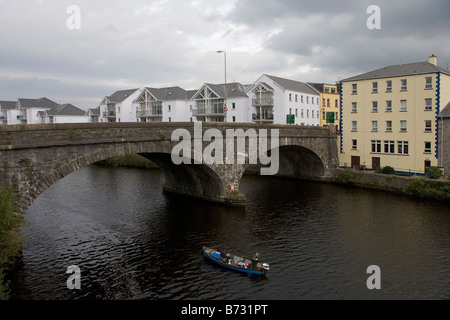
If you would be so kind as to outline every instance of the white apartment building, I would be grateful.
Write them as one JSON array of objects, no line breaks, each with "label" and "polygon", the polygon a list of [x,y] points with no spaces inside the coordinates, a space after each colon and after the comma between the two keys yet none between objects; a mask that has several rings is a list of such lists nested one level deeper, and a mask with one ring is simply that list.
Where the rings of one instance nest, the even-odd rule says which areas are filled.
[{"label": "white apartment building", "polygon": [[99,122],[137,122],[136,111],[139,106],[135,101],[142,91],[139,89],[131,89],[129,90],[125,90],[117,91],[110,96],[104,97],[100,105],[100,111]]},{"label": "white apartment building", "polygon": [[309,126],[320,126],[320,93],[306,83],[264,74],[247,89],[247,93],[250,97],[250,111],[249,118],[250,122],[263,123],[286,124],[291,124]]},{"label": "white apartment building", "polygon": [[187,91],[177,86],[173,87],[161,88],[154,88],[146,87],[137,98],[134,102],[137,105],[136,114],[138,122],[185,122],[192,121],[193,102],[191,99],[195,91]]},{"label": "white apartment building", "polygon": [[[14,101],[0,101],[0,125],[15,124],[19,124],[20,121],[17,120],[17,116],[19,115],[19,110],[16,109],[16,102]],[[13,122],[11,123],[8,122]]]},{"label": "white apartment building", "polygon": [[41,117],[41,123],[49,124],[72,123],[90,123],[90,118],[89,114],[75,106],[71,104],[62,104],[55,107],[49,110],[45,111],[41,111],[37,114]]},{"label": "white apartment building", "polygon": [[42,123],[41,113],[50,110],[58,105],[57,103],[47,98],[44,97],[39,99],[25,99],[21,98],[17,100],[16,107],[17,112],[16,119],[10,119],[9,124],[38,124]]},{"label": "white apartment building", "polygon": [[192,116],[194,121],[209,122],[240,122],[242,123],[249,122],[248,116],[249,108],[249,98],[246,92],[246,87],[239,83],[217,84],[212,84],[206,83],[193,95],[192,99],[194,107],[192,111]]}]

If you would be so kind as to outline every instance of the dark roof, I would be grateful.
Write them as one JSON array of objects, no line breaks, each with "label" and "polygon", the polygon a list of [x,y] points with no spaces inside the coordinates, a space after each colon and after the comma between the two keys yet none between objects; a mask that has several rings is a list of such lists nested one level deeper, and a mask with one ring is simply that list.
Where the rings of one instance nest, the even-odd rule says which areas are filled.
[{"label": "dark roof", "polygon": [[340,81],[345,82],[364,80],[395,77],[414,75],[435,73],[440,72],[445,74],[450,75],[450,72],[446,70],[428,62],[419,62],[417,63],[403,64],[390,66],[372,71],[352,77]]},{"label": "dark roof", "polygon": [[71,104],[65,104],[63,105],[59,105],[55,107],[50,110],[47,110],[46,112],[48,116],[85,116],[86,112]]},{"label": "dark roof", "polygon": [[173,86],[175,87],[158,88],[154,88],[146,87],[147,90],[158,100],[162,101],[181,100],[187,100],[188,98],[188,92],[185,90],[177,86]]},{"label": "dark roof", "polygon": [[16,102],[14,101],[0,101],[0,108],[3,110],[11,110],[16,108]]},{"label": "dark roof", "polygon": [[51,109],[59,104],[45,97],[42,98],[38,99],[26,99],[20,98],[18,99],[21,107],[26,109],[30,108]]},{"label": "dark roof", "polygon": [[286,90],[289,90],[297,92],[302,92],[307,94],[311,94],[318,95],[318,92],[309,86],[305,83],[293,80],[278,77],[265,74],[268,77],[279,85]]},{"label": "dark roof", "polygon": [[100,107],[96,107],[98,108],[89,109],[89,111],[90,111],[92,115],[100,115]]},{"label": "dark roof", "polygon": [[121,103],[127,99],[130,96],[140,89],[128,89],[130,90],[125,90],[117,91],[113,94],[111,96],[107,96],[106,99],[111,103]]},{"label": "dark roof", "polygon": [[[248,96],[245,91],[246,91],[244,86],[242,84],[238,83],[231,83],[223,84],[212,84],[206,83],[205,85],[207,86],[213,91],[221,98],[225,98],[225,97],[229,98],[248,97]],[[225,89],[226,87],[226,92],[227,94],[225,96]]]},{"label": "dark roof", "polygon": [[450,118],[450,101],[443,110],[439,113],[438,118]]}]

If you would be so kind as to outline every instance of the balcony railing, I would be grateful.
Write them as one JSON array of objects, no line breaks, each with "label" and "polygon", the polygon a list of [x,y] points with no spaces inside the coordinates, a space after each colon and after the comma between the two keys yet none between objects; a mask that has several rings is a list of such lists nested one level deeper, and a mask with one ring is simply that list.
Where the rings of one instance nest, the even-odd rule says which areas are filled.
[{"label": "balcony railing", "polygon": [[116,116],[116,112],[114,111],[110,111],[106,112],[103,112],[103,117],[106,118],[115,118]]},{"label": "balcony railing", "polygon": [[197,116],[214,115],[221,115],[225,116],[225,113],[223,107],[218,107],[220,108],[200,108],[192,110],[192,112],[193,116]]},{"label": "balcony railing", "polygon": [[163,110],[142,110],[137,112],[137,117],[161,117],[163,116],[162,111]]},{"label": "balcony railing", "polygon": [[252,101],[253,106],[273,106],[274,102],[275,101],[271,98],[267,98],[269,99],[253,99]]},{"label": "balcony railing", "polygon": [[259,114],[253,114],[252,117],[252,121],[255,122],[272,122],[274,121],[274,117],[272,113],[272,115],[262,115],[262,116]]}]

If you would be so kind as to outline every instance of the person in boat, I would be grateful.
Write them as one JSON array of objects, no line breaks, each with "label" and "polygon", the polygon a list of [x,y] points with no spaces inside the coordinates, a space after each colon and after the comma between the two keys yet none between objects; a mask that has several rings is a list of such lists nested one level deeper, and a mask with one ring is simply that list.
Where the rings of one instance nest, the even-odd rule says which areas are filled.
[{"label": "person in boat", "polygon": [[258,251],[257,253],[256,251],[252,259],[251,267],[252,269],[256,269],[258,265],[260,258]]},{"label": "person in boat", "polygon": [[227,263],[230,258],[230,253],[228,253],[226,249],[227,249],[226,247],[222,247],[219,252],[220,252],[221,258],[222,261],[226,263]]}]

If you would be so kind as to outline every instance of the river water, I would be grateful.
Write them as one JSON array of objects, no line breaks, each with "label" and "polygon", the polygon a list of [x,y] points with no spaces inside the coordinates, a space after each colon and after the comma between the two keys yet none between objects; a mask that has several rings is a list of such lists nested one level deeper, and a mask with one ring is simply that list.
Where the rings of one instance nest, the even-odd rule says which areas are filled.
[{"label": "river water", "polygon": [[[448,203],[416,199],[407,196],[311,182],[245,175],[240,189],[248,196],[246,208],[229,208],[200,201],[165,195],[160,188],[160,171],[91,166],[75,172],[52,186],[35,201],[26,216],[28,223],[25,229],[30,239],[24,244],[23,261],[11,279],[12,299],[152,299],[175,300],[185,299],[244,300],[351,299],[450,299],[450,212]],[[215,247],[227,246],[238,254],[251,256],[257,250],[272,269],[267,278],[249,276],[223,269],[205,261],[201,249],[203,245]],[[81,290],[68,290],[66,268],[77,265],[81,272]],[[367,273],[367,267],[377,265],[381,272],[377,274],[381,289],[369,290],[366,283],[371,274]]]}]

